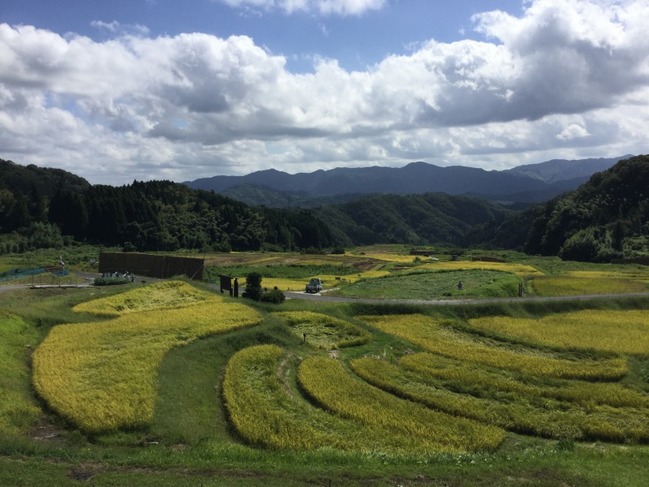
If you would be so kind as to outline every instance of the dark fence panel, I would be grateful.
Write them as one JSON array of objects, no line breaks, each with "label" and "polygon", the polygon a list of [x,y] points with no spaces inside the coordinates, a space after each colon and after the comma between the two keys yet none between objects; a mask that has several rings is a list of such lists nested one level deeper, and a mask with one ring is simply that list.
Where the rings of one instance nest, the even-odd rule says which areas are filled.
[{"label": "dark fence panel", "polygon": [[495,257],[487,256],[474,256],[473,258],[472,256],[472,261],[493,262],[498,263],[502,263],[506,262],[504,259]]},{"label": "dark fence panel", "polygon": [[159,278],[169,278],[174,276],[185,275],[192,279],[202,280],[204,269],[204,259],[135,253],[104,253],[100,253],[99,266],[99,272],[102,273],[131,273],[143,276]]}]

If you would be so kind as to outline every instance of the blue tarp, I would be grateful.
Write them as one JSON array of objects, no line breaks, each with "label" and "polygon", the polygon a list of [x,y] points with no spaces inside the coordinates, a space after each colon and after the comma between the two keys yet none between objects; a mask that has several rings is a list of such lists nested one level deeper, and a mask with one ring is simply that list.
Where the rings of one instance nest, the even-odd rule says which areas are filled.
[{"label": "blue tarp", "polygon": [[[42,274],[46,272],[46,269],[42,268],[22,269],[16,269],[0,273],[0,281],[5,281],[27,277]],[[67,276],[70,272],[66,269],[56,271],[51,273],[54,275],[60,277]]]}]

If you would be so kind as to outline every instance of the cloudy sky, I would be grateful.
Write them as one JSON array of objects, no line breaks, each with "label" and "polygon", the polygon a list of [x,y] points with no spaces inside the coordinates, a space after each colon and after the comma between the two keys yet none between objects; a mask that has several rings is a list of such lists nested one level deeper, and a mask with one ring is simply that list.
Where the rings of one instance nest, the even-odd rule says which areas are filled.
[{"label": "cloudy sky", "polygon": [[3,0],[0,9],[0,158],[72,171],[95,184],[126,185],[134,180],[165,179],[182,181],[211,176],[243,174],[271,168],[293,173],[322,169],[376,165],[398,167],[413,161],[500,169],[557,158],[609,157],[649,152],[649,0],[110,0]]}]

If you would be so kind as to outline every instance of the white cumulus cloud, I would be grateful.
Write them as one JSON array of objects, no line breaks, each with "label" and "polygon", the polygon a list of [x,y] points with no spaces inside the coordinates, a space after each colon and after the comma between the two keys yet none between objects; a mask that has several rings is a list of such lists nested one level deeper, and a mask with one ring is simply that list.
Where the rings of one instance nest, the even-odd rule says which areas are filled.
[{"label": "white cumulus cloud", "polygon": [[576,123],[572,123],[563,129],[557,136],[558,139],[563,140],[571,140],[586,137],[590,135],[586,128],[581,125]]},{"label": "white cumulus cloud", "polygon": [[[154,178],[185,180],[215,175],[242,173],[273,167],[293,172],[340,166],[397,165],[415,160],[489,167],[504,167],[558,157],[609,156],[647,152],[645,127],[649,124],[649,41],[644,24],[649,15],[649,1],[537,0],[526,2],[523,14],[517,17],[498,11],[474,16],[475,28],[485,39],[443,43],[429,39],[408,55],[392,55],[363,71],[347,71],[334,59],[316,59],[311,73],[291,73],[283,56],[275,55],[246,36],[224,38],[198,33],[154,37],[119,33],[104,42],[77,35],[63,35],[31,26],[0,25],[0,157],[26,163],[61,167],[94,181],[115,184]],[[382,6],[383,2],[334,0],[327,2],[245,0],[247,5],[285,9],[316,8],[323,12],[348,14]],[[119,24],[96,24],[104,29],[119,29]]]}]

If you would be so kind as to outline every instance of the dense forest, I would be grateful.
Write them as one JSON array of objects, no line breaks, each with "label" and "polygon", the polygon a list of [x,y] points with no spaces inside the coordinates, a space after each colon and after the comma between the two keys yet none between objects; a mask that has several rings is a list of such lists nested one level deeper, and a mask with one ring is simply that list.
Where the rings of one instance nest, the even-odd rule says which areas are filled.
[{"label": "dense forest", "polygon": [[529,231],[524,248],[528,254],[558,255],[567,260],[606,262],[614,258],[644,253],[649,239],[649,155],[643,155],[621,161],[610,169],[593,175],[589,181],[575,190],[534,209],[536,216]]},{"label": "dense forest", "polygon": [[481,199],[462,196],[453,196],[443,193],[430,193],[418,195],[376,195],[345,203],[325,206],[314,210],[318,217],[329,224],[336,239],[345,246],[381,243],[399,243],[421,245],[434,243],[456,246],[466,246],[468,235],[475,232],[484,225],[500,221],[514,213],[498,205]]},{"label": "dense forest", "polygon": [[25,168],[7,161],[0,161],[0,232],[3,236],[0,251],[20,251],[33,248],[58,246],[75,241],[111,246],[121,246],[126,250],[156,250],[169,251],[181,249],[216,250],[252,250],[267,249],[290,250],[331,247],[335,244],[329,227],[308,210],[297,209],[286,211],[252,207],[211,192],[193,190],[183,185],[167,181],[137,182],[121,187],[99,185],[93,186],[70,174],[59,170]]},{"label": "dense forest", "polygon": [[546,203],[515,211],[481,199],[437,193],[414,195],[376,195],[310,209],[275,209],[251,206],[211,191],[199,190],[168,181],[135,182],[119,187],[91,184],[79,177],[61,170],[21,166],[9,161],[0,161],[0,253],[81,242],[119,247],[133,251],[167,251],[193,249],[202,251],[257,250],[319,250],[378,243],[431,244],[517,249],[533,254],[556,255],[572,260],[607,261],[614,257],[638,255],[646,251],[649,233],[649,156],[638,156],[620,162],[609,170],[593,175],[589,181],[577,189]]}]

